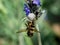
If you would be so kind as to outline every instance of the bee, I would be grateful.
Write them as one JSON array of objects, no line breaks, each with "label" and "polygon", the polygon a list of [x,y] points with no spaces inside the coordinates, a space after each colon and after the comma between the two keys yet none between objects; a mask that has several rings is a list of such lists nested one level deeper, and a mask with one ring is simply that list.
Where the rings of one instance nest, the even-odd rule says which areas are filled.
[{"label": "bee", "polygon": [[35,31],[36,32],[41,33],[38,31],[37,30],[35,27],[34,21],[28,21],[27,24],[24,24],[27,26],[26,30],[21,30],[16,33],[26,32],[27,30],[27,35],[30,37],[32,37]]},{"label": "bee", "polygon": [[[26,3],[24,9],[24,10],[26,13],[26,15],[29,20],[28,22],[27,20],[27,24],[25,24],[27,28],[25,30],[21,30],[16,33],[26,32],[27,30],[27,35],[30,37],[32,37],[34,33],[35,32],[41,33],[38,31],[37,30],[35,26],[35,20],[37,20],[41,15],[40,11],[41,13],[41,11],[39,7],[40,4],[38,4],[39,2],[38,3],[37,1],[37,5],[36,2],[34,4],[33,2],[35,1],[32,0],[26,0],[27,5]],[[27,8],[27,9],[26,10],[26,8]]]}]

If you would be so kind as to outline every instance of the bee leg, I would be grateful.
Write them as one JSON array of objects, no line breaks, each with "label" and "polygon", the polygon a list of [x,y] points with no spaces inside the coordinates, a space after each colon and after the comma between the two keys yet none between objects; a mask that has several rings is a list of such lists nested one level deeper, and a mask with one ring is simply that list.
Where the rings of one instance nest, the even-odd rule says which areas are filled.
[{"label": "bee leg", "polygon": [[40,33],[40,31],[34,30],[35,32]]},{"label": "bee leg", "polygon": [[37,33],[40,33],[40,31],[37,31]]},{"label": "bee leg", "polygon": [[28,30],[20,30],[15,33],[17,33],[26,32]]},{"label": "bee leg", "polygon": [[24,24],[27,26],[28,26],[26,23]]}]

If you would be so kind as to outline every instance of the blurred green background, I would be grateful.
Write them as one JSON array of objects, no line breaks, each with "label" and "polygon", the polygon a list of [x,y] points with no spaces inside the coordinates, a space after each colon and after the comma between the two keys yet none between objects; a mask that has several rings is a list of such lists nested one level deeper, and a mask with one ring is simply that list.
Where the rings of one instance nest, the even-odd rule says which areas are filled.
[{"label": "blurred green background", "polygon": [[[0,45],[18,45],[19,44],[18,41],[18,37],[16,33],[17,29],[18,31],[18,25],[19,27],[18,22],[18,21],[20,13],[20,8],[21,10],[20,5],[20,0],[0,0]],[[20,17],[22,17],[21,15]]]}]

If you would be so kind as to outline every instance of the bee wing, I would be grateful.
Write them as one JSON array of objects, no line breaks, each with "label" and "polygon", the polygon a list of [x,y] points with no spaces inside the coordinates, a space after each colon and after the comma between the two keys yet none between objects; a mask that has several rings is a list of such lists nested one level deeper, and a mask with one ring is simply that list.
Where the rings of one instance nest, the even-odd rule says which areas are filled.
[{"label": "bee wing", "polygon": [[15,33],[17,33],[26,32],[28,30],[20,30]]}]

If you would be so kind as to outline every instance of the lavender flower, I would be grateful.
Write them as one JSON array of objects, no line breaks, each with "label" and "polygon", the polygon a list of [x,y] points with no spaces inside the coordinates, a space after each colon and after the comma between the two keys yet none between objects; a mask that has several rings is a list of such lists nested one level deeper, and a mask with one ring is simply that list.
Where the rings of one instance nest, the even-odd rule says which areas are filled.
[{"label": "lavender flower", "polygon": [[40,0],[33,0],[33,4],[40,5]]},{"label": "lavender flower", "polygon": [[24,5],[24,10],[26,14],[27,17],[28,15],[30,12],[30,11],[29,7],[25,4]]}]

